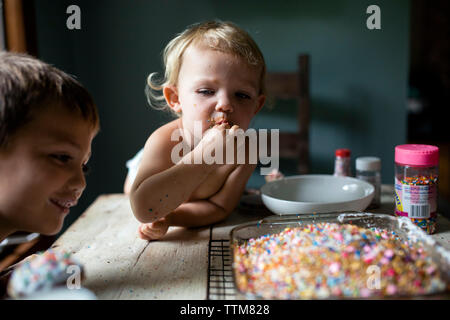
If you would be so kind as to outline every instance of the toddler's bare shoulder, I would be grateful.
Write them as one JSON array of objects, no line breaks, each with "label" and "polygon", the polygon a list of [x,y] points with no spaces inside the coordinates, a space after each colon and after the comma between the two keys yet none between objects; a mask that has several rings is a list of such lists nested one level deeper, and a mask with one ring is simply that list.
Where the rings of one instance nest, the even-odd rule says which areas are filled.
[{"label": "toddler's bare shoulder", "polygon": [[171,148],[173,144],[179,143],[176,141],[171,141],[171,137],[173,132],[178,129],[179,126],[178,119],[166,124],[160,127],[153,132],[149,137],[146,142],[146,148],[153,147],[160,149]]},{"label": "toddler's bare shoulder", "polygon": [[178,130],[180,127],[180,119],[176,119],[162,126],[157,129],[152,133],[150,135],[148,140],[152,140],[162,138],[168,138],[170,141],[170,138],[174,131]]},{"label": "toddler's bare shoulder", "polygon": [[167,169],[174,165],[173,161],[171,159],[171,151],[173,147],[170,137],[170,133],[177,125],[176,120],[164,125],[156,130],[150,135],[145,144],[139,171],[135,181],[139,182],[152,175]]}]

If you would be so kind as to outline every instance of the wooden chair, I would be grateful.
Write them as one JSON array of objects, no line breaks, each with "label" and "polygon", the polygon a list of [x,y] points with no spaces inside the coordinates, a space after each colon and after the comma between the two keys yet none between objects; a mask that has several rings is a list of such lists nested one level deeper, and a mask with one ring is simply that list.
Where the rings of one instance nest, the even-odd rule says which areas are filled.
[{"label": "wooden chair", "polygon": [[[309,77],[309,55],[305,54],[301,54],[298,58],[298,70],[295,72],[268,72],[266,82],[268,97],[274,100],[274,112],[276,112],[277,105],[276,104],[277,100],[294,99],[297,104],[297,118],[298,128],[297,132],[283,132],[280,127],[279,146],[280,158],[294,159],[297,163],[297,174],[305,174],[309,172],[309,130],[310,108]],[[282,173],[284,168],[279,168]]]}]

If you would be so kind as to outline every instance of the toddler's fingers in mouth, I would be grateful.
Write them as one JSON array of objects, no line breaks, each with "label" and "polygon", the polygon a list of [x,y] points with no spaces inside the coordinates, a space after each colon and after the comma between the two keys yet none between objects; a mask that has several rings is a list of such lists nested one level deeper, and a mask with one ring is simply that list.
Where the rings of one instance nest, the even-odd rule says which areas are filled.
[{"label": "toddler's fingers in mouth", "polygon": [[222,123],[218,124],[215,124],[214,128],[221,129],[226,129],[228,128],[228,124],[226,123]]},{"label": "toddler's fingers in mouth", "polygon": [[237,125],[233,125],[230,129],[230,131],[229,129],[230,134],[234,134],[237,129],[239,129],[239,126]]}]

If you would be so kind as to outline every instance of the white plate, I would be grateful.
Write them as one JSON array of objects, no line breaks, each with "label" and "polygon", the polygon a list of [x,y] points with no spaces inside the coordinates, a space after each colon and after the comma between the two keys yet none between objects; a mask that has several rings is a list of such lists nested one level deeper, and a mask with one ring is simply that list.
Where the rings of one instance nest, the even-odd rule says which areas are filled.
[{"label": "white plate", "polygon": [[299,175],[285,178],[267,183],[261,187],[262,200],[266,207],[273,212],[280,215],[333,212],[346,211],[361,211],[367,208],[371,201],[374,195],[374,188],[370,183],[351,177],[337,177],[330,175]]}]

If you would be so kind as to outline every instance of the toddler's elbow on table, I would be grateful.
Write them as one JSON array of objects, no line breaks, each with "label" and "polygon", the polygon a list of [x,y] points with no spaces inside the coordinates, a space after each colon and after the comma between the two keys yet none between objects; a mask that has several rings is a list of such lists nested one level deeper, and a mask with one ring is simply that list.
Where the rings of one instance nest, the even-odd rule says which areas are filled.
[{"label": "toddler's elbow on table", "polygon": [[232,210],[227,210],[229,209],[223,208],[223,207],[216,204],[217,210],[216,215],[217,219],[216,223],[224,220],[231,214]]},{"label": "toddler's elbow on table", "polygon": [[134,208],[133,207],[132,205],[132,210],[133,214],[137,220],[141,223],[148,223],[144,217],[145,216],[141,213],[142,212]]},{"label": "toddler's elbow on table", "polygon": [[145,219],[143,215],[139,213],[133,211],[133,213],[136,219],[137,220],[141,223],[145,224],[148,223],[152,222],[154,221],[149,221],[146,219]]},{"label": "toddler's elbow on table", "polygon": [[144,223],[148,223],[147,219],[149,217],[145,214],[147,213],[143,206],[143,205],[139,200],[139,198],[134,191],[131,191],[129,196],[130,204],[133,213],[135,217],[139,222]]}]

